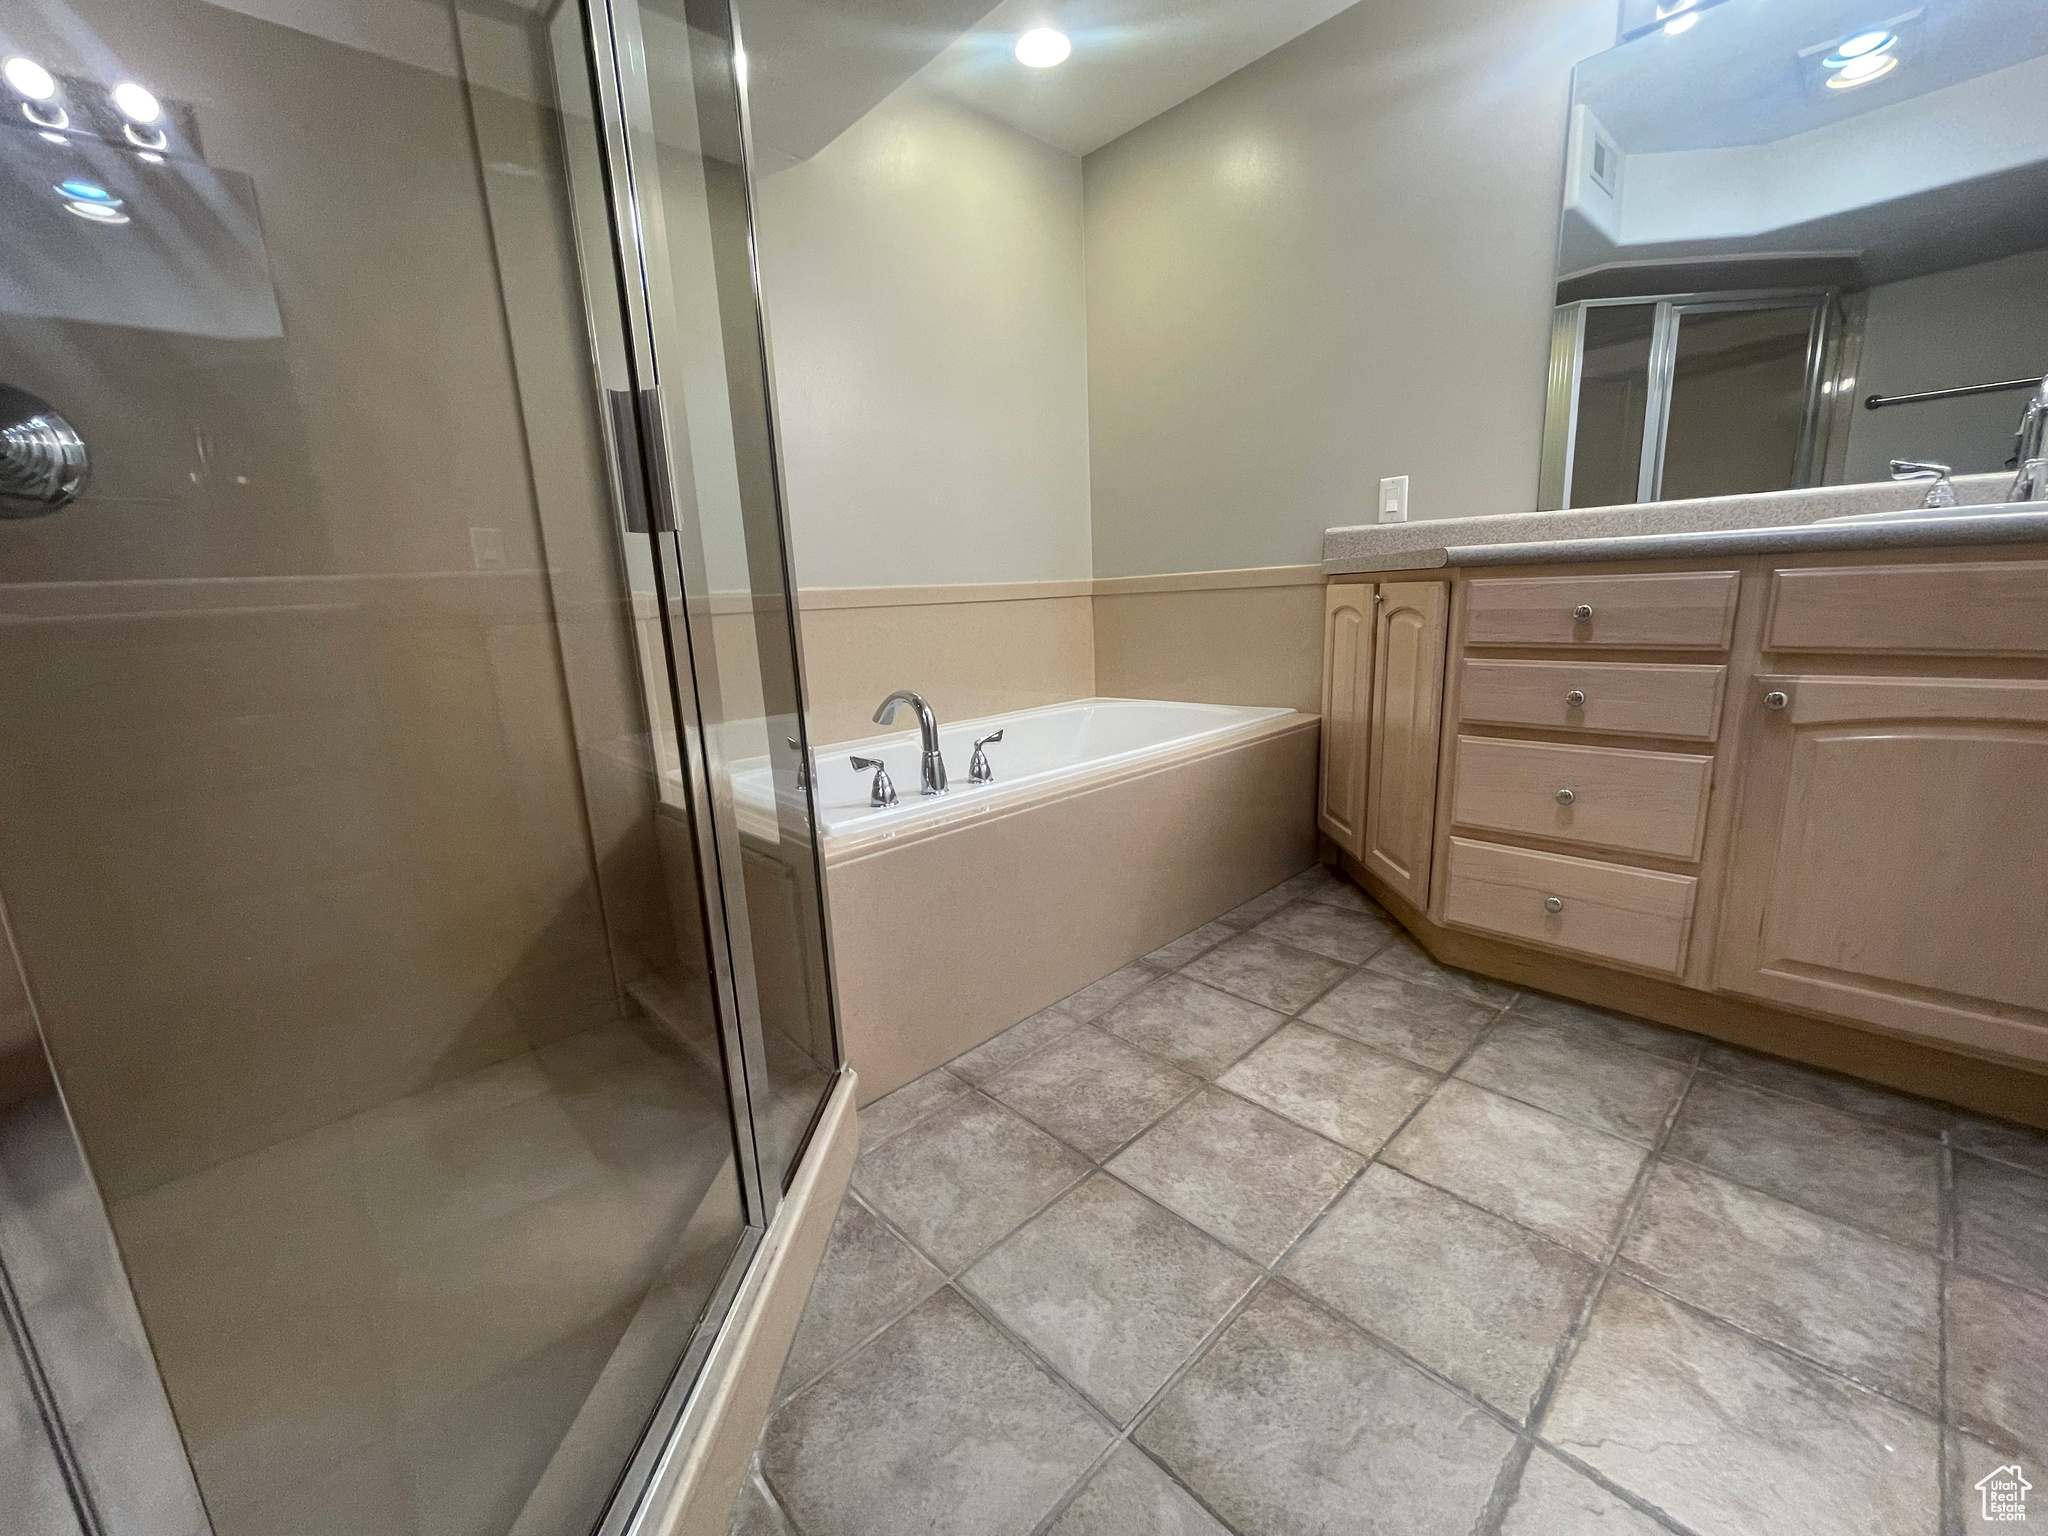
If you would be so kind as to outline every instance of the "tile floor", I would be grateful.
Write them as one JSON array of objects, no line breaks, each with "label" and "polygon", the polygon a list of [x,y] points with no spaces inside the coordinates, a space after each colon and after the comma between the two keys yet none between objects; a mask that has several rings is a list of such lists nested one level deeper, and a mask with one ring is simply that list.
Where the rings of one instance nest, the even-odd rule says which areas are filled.
[{"label": "tile floor", "polygon": [[1055,1006],[863,1111],[863,1149],[733,1525],[746,1536],[1221,1536],[1464,1536],[1956,1536],[1982,1527],[1975,1481],[2015,1461],[2048,1491],[2048,1137],[1435,965],[1349,885],[1314,869]]}]

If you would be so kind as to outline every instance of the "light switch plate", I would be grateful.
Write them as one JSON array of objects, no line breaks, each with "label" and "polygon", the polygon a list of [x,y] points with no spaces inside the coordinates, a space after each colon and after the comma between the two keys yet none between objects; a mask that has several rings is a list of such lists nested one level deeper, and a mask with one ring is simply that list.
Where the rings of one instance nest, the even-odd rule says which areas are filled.
[{"label": "light switch plate", "polygon": [[1407,518],[1409,479],[1407,475],[1381,478],[1380,483],[1378,522],[1383,523],[1405,522]]}]

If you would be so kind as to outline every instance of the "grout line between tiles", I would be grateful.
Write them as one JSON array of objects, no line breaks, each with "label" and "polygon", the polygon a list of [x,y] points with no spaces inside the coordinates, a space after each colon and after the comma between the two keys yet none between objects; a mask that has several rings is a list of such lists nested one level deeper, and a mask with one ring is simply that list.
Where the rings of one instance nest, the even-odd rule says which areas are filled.
[{"label": "grout line between tiles", "polygon": [[1956,1252],[1958,1216],[1953,1157],[1949,1132],[1943,1132],[1939,1169],[1939,1255],[1942,1261],[1937,1268],[1937,1397],[1940,1422],[1939,1447],[1941,1526],[1944,1533],[1959,1532],[1962,1524],[1952,1485],[1960,1482],[1959,1469],[1951,1465],[1953,1412],[1950,1391],[1949,1294],[1950,1264]]}]

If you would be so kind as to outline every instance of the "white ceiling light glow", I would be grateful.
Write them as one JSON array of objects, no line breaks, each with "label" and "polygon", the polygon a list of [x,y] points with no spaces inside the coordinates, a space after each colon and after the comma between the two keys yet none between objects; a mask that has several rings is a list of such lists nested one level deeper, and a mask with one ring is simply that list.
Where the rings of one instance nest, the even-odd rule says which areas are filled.
[{"label": "white ceiling light glow", "polygon": [[1826,84],[1829,89],[1848,89],[1870,83],[1890,73],[1900,62],[1895,55],[1886,53],[1862,56],[1848,61],[1828,77]]},{"label": "white ceiling light glow", "polygon": [[58,87],[55,78],[44,66],[24,56],[13,56],[6,59],[0,70],[9,86],[21,95],[35,102],[48,102],[56,96]]},{"label": "white ceiling light glow", "polygon": [[116,84],[111,93],[111,98],[122,114],[132,122],[145,125],[156,122],[162,115],[162,107],[157,97],[144,87],[132,81]]},{"label": "white ceiling light glow", "polygon": [[1689,30],[1698,23],[1700,18],[1698,12],[1687,12],[1666,23],[1662,30],[1668,35],[1680,35]]},{"label": "white ceiling light glow", "polygon": [[1021,64],[1034,69],[1051,68],[1065,61],[1071,55],[1072,43],[1064,33],[1050,27],[1038,27],[1020,35],[1015,45],[1015,56]]}]

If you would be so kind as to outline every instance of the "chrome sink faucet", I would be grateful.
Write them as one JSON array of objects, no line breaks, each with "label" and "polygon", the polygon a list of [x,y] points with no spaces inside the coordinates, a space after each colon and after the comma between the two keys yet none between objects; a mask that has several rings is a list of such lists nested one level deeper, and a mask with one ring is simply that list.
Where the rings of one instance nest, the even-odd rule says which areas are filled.
[{"label": "chrome sink faucet", "polygon": [[2017,434],[2016,475],[2007,502],[2048,502],[2048,378],[2044,378],[2040,387],[2026,406]]},{"label": "chrome sink faucet", "polygon": [[947,774],[939,746],[938,725],[929,704],[917,693],[906,690],[898,690],[885,698],[873,717],[875,724],[892,724],[899,705],[908,704],[917,711],[922,747],[920,781],[920,793],[926,797],[947,793]]}]

